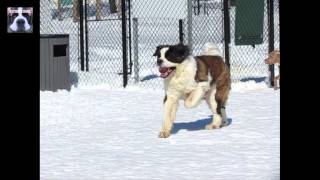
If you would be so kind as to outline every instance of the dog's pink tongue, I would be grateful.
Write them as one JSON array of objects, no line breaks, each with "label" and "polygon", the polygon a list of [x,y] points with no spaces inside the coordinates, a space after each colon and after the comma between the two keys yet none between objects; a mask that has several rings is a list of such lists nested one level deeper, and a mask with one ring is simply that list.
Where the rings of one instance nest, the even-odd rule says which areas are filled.
[{"label": "dog's pink tongue", "polygon": [[170,69],[165,67],[160,67],[159,70],[160,73],[162,74],[168,71]]}]

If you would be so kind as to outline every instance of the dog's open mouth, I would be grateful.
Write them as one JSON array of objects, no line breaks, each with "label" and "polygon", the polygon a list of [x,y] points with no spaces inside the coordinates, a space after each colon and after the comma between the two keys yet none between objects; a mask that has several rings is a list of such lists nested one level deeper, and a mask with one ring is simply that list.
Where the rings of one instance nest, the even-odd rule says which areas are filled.
[{"label": "dog's open mouth", "polygon": [[175,72],[175,67],[159,67],[160,77],[165,78],[169,76],[174,70]]}]

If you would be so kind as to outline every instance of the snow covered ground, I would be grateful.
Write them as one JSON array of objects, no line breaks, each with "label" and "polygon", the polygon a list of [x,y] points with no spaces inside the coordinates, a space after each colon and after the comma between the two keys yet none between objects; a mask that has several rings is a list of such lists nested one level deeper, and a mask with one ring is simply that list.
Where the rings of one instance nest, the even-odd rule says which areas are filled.
[{"label": "snow covered ground", "polygon": [[256,83],[252,81],[233,84],[227,111],[228,116],[231,120],[231,125],[218,130],[204,130],[204,126],[209,123],[211,113],[204,102],[194,109],[185,109],[181,103],[171,136],[167,139],[161,139],[157,137],[162,124],[162,112],[163,90],[155,90],[132,86],[125,89],[112,89],[104,85],[73,88],[70,92],[65,91],[51,92],[40,92],[40,175],[42,180],[68,180],[117,179],[159,179],[163,180],[178,179],[243,180],[278,180],[280,171],[280,99],[280,90],[276,91],[266,87],[266,83]]}]

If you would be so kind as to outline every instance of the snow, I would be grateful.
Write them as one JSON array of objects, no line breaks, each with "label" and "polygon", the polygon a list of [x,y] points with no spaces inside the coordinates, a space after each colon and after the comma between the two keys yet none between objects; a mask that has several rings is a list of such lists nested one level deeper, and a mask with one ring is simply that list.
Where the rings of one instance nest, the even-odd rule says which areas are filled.
[{"label": "snow", "polygon": [[166,139],[161,139],[157,137],[162,124],[163,99],[164,93],[162,89],[150,89],[137,86],[130,86],[125,89],[115,89],[103,83],[97,86],[85,86],[73,87],[70,92],[62,90],[55,92],[40,92],[40,175],[43,180],[142,179],[193,179],[236,180],[274,180],[279,179],[280,164],[280,99],[280,90],[275,91],[267,86],[265,82],[257,83],[253,81],[233,83],[226,113],[231,120],[231,125],[218,130],[203,130],[205,124],[209,123],[211,113],[204,102],[194,109],[185,109],[181,102],[177,115],[172,135]]}]

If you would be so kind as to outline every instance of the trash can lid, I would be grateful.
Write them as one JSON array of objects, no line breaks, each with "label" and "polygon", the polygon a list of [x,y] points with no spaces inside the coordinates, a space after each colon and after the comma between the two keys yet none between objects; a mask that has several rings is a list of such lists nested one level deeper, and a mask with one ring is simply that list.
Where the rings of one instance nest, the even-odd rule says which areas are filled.
[{"label": "trash can lid", "polygon": [[42,34],[41,33],[40,38],[68,38],[69,36],[69,34]]}]

